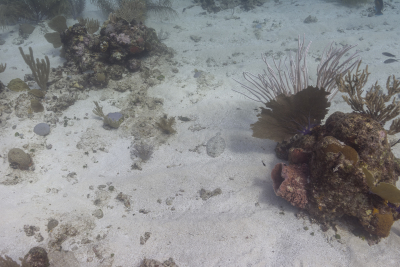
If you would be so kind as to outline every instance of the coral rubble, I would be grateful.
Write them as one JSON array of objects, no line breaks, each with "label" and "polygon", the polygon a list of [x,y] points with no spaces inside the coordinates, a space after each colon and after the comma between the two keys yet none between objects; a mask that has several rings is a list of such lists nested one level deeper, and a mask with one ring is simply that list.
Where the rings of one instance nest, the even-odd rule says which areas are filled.
[{"label": "coral rubble", "polygon": [[157,35],[154,29],[148,28],[143,24],[135,21],[129,22],[121,18],[116,17],[112,17],[102,25],[99,35],[88,33],[86,26],[78,23],[60,33],[61,40],[65,53],[65,58],[69,61],[73,61],[78,67],[81,72],[88,76],[87,79],[92,84],[99,87],[105,87],[108,83],[109,79],[113,79],[117,80],[122,78],[122,73],[125,67],[131,72],[139,70],[140,66],[139,58],[145,53],[156,53],[165,52],[173,54],[168,48],[157,39]]}]

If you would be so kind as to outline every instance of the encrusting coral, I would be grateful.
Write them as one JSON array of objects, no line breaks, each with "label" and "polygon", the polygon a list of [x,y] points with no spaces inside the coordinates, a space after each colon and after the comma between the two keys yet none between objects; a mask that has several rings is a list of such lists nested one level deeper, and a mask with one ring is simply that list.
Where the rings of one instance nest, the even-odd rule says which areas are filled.
[{"label": "encrusting coral", "polygon": [[300,208],[305,208],[308,202],[306,188],[307,180],[309,169],[307,164],[287,165],[283,163],[278,163],[271,172],[271,176],[273,181],[273,188],[276,195],[288,200],[291,204]]}]

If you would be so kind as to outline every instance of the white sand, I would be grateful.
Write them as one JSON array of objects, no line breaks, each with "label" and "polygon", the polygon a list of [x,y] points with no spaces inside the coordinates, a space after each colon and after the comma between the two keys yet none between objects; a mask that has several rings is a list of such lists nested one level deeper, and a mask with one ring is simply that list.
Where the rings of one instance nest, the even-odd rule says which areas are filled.
[{"label": "white sand", "polygon": [[[388,8],[381,17],[367,17],[360,14],[373,4],[353,8],[345,7],[334,1],[318,1],[312,0],[269,2],[248,12],[236,8],[234,14],[238,19],[225,20],[231,16],[231,10],[202,15],[204,11],[198,6],[181,11],[192,3],[188,1],[174,0],[173,7],[180,15],[174,19],[163,19],[150,16],[146,22],[147,26],[168,31],[170,35],[165,44],[175,50],[178,73],[172,73],[170,65],[160,66],[166,78],[164,82],[149,89],[149,96],[164,98],[163,112],[171,116],[184,116],[197,119],[186,123],[178,121],[176,134],[154,152],[153,157],[143,165],[143,171],[131,170],[132,161],[128,148],[132,140],[122,128],[112,131],[104,130],[100,121],[92,114],[93,102],[102,96],[121,102],[127,94],[106,89],[89,91],[87,99],[78,101],[64,112],[62,116],[82,118],[71,126],[63,127],[62,121],[44,138],[33,133],[33,127],[42,120],[42,115],[37,115],[32,119],[20,119],[3,111],[0,138],[1,159],[0,168],[0,181],[17,176],[20,182],[15,185],[0,185],[0,255],[7,255],[16,260],[26,254],[31,247],[38,246],[48,249],[48,244],[62,225],[69,225],[77,230],[76,236],[68,236],[62,244],[62,250],[70,254],[50,252],[52,266],[138,266],[144,258],[152,258],[162,261],[172,257],[179,266],[397,266],[400,260],[400,222],[395,223],[388,238],[373,246],[355,236],[345,227],[337,227],[341,238],[337,240],[332,229],[322,232],[317,224],[312,224],[306,219],[297,219],[295,215],[299,210],[274,194],[269,174],[274,165],[279,162],[274,153],[275,142],[253,138],[249,125],[256,121],[257,109],[260,105],[231,90],[240,88],[232,78],[241,79],[243,70],[259,74],[265,66],[260,55],[271,50],[275,53],[298,47],[296,37],[305,33],[307,41],[312,40],[308,61],[311,84],[315,84],[316,59],[332,40],[338,44],[357,44],[364,64],[368,64],[371,73],[368,87],[377,80],[384,86],[388,75],[399,75],[399,63],[383,64],[385,57],[380,53],[388,52],[399,55],[400,29],[399,2],[391,2],[395,9]],[[22,78],[30,72],[12,41],[18,36],[17,27],[11,27],[0,34],[7,42],[0,47],[0,63],[7,63],[7,70],[0,75],[0,79],[6,86],[11,79]],[[49,54],[52,68],[62,63],[58,51],[45,41],[39,26],[22,46],[27,54],[29,45],[33,47],[35,56],[41,58]],[[8,150],[25,145],[34,150],[35,171],[21,171],[10,168],[7,158]],[[207,155],[204,144],[220,131],[227,144],[224,154],[214,159]],[[75,146],[83,139],[96,144],[103,144],[107,152],[84,154],[85,150]],[[193,77],[195,68],[214,76],[206,87],[198,88],[197,80]],[[44,240],[40,242],[24,233],[24,225],[37,226]],[[330,111],[351,111],[339,95],[335,97]],[[205,201],[200,198],[198,191],[203,188],[207,190],[221,189],[222,193]],[[115,199],[119,192],[131,196],[131,207],[127,210],[122,203]],[[253,26],[256,20],[267,23],[260,30],[260,39],[256,38]],[[46,230],[49,219],[58,219],[59,224],[50,235]],[[89,4],[84,14],[101,18],[101,13]],[[54,264],[68,255],[74,256],[79,263]],[[302,21],[310,15],[317,17],[318,23],[306,24]],[[100,102],[109,111],[118,111],[108,100]],[[111,182],[116,189],[112,192],[97,187]],[[100,208],[105,215],[100,219],[92,216],[92,212]],[[146,244],[140,245],[140,239],[147,232],[152,233]],[[15,99],[19,94],[8,92],[6,102]],[[192,131],[188,127],[199,124],[204,130]],[[200,36],[201,40],[195,44],[190,35]],[[93,203],[97,197],[104,201],[98,207]],[[400,157],[400,145],[394,148],[395,156]],[[15,132],[24,133],[24,140],[14,136]],[[66,177],[69,172],[76,172],[74,179]],[[83,120],[85,113],[89,113],[89,120]],[[52,149],[46,149],[45,144],[52,144]],[[199,153],[190,152],[197,146]],[[167,205],[165,200],[172,200],[172,205]],[[138,211],[142,209],[150,212],[145,214]]]}]

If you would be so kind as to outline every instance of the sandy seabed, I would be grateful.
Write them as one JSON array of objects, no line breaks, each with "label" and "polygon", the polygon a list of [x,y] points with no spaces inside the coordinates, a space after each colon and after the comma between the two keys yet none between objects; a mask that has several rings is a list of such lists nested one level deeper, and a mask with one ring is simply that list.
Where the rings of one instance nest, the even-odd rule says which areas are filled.
[{"label": "sandy seabed", "polygon": [[[367,17],[373,3],[352,7],[343,6],[339,1],[270,1],[250,11],[243,11],[239,7],[211,14],[187,1],[175,0],[172,7],[180,14],[174,18],[147,17],[145,25],[170,34],[163,42],[176,52],[171,60],[144,59],[144,65],[157,69],[166,79],[146,87],[148,99],[161,99],[162,105],[148,114],[138,108],[136,119],[162,117],[164,113],[176,118],[176,134],[167,138],[148,138],[156,144],[151,160],[140,164],[141,170],[131,168],[137,159],[131,157],[130,148],[136,141],[133,134],[138,124],[129,119],[116,130],[106,130],[97,116],[91,113],[97,100],[107,113],[126,109],[136,87],[143,86],[138,72],[123,79],[134,88],[123,92],[116,91],[117,82],[104,89],[88,88],[78,93],[78,101],[63,112],[57,123],[51,125],[51,133],[44,137],[35,134],[32,128],[52,112],[35,113],[32,118],[16,116],[15,111],[5,112],[5,105],[15,106],[21,94],[6,90],[1,96],[0,171],[0,255],[7,255],[16,261],[35,246],[47,248],[52,266],[139,266],[144,257],[162,261],[172,258],[178,266],[398,266],[400,259],[400,222],[395,222],[389,236],[373,246],[351,233],[347,226],[338,224],[336,233],[332,228],[325,232],[306,218],[295,217],[299,210],[275,195],[270,177],[273,166],[279,162],[274,153],[275,142],[253,138],[250,124],[254,123],[261,104],[250,100],[232,90],[241,88],[232,78],[242,80],[242,72],[261,73],[265,66],[261,59],[261,53],[268,53],[277,58],[284,58],[288,49],[297,49],[297,37],[305,34],[306,42],[312,41],[308,56],[310,84],[315,84],[318,59],[326,46],[333,42],[337,45],[356,44],[364,65],[368,65],[371,73],[367,87],[378,81],[384,88],[388,75],[399,75],[399,62],[384,65],[382,52],[399,53],[400,33],[400,1],[392,1],[381,16]],[[19,53],[18,46],[22,46],[26,52],[31,45],[37,58],[49,57],[53,68],[65,62],[43,36],[47,27],[45,23],[36,27],[35,31],[20,45],[15,44],[18,38],[18,26],[10,27],[0,33],[5,42],[0,48],[0,63],[7,63],[7,70],[0,74],[0,80],[6,85],[13,79],[31,73]],[[23,171],[12,169],[7,160],[8,151],[16,147],[31,152],[35,170]],[[222,154],[214,158],[207,155],[206,142],[219,133],[227,145]],[[329,114],[338,111],[351,112],[350,108],[338,94],[333,100]],[[89,4],[83,15],[105,21],[99,10]],[[317,17],[317,23],[303,23],[309,15]],[[59,242],[61,253],[48,248],[55,242]],[[63,92],[49,88],[50,95],[61,96]],[[48,223],[55,220],[59,224],[48,232]],[[200,189],[217,193],[205,198]],[[400,152],[398,145],[393,152],[399,158]],[[68,27],[77,21],[68,20]],[[202,72],[201,78],[195,77],[197,72]]]}]

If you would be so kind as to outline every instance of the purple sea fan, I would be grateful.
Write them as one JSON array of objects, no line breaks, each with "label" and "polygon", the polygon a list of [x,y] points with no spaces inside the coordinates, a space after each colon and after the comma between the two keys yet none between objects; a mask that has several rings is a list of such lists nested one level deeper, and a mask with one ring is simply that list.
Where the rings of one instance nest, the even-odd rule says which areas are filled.
[{"label": "purple sea fan", "polygon": [[129,36],[124,34],[125,33],[122,33],[118,35],[117,38],[117,42],[124,44],[130,44],[130,40]]}]

